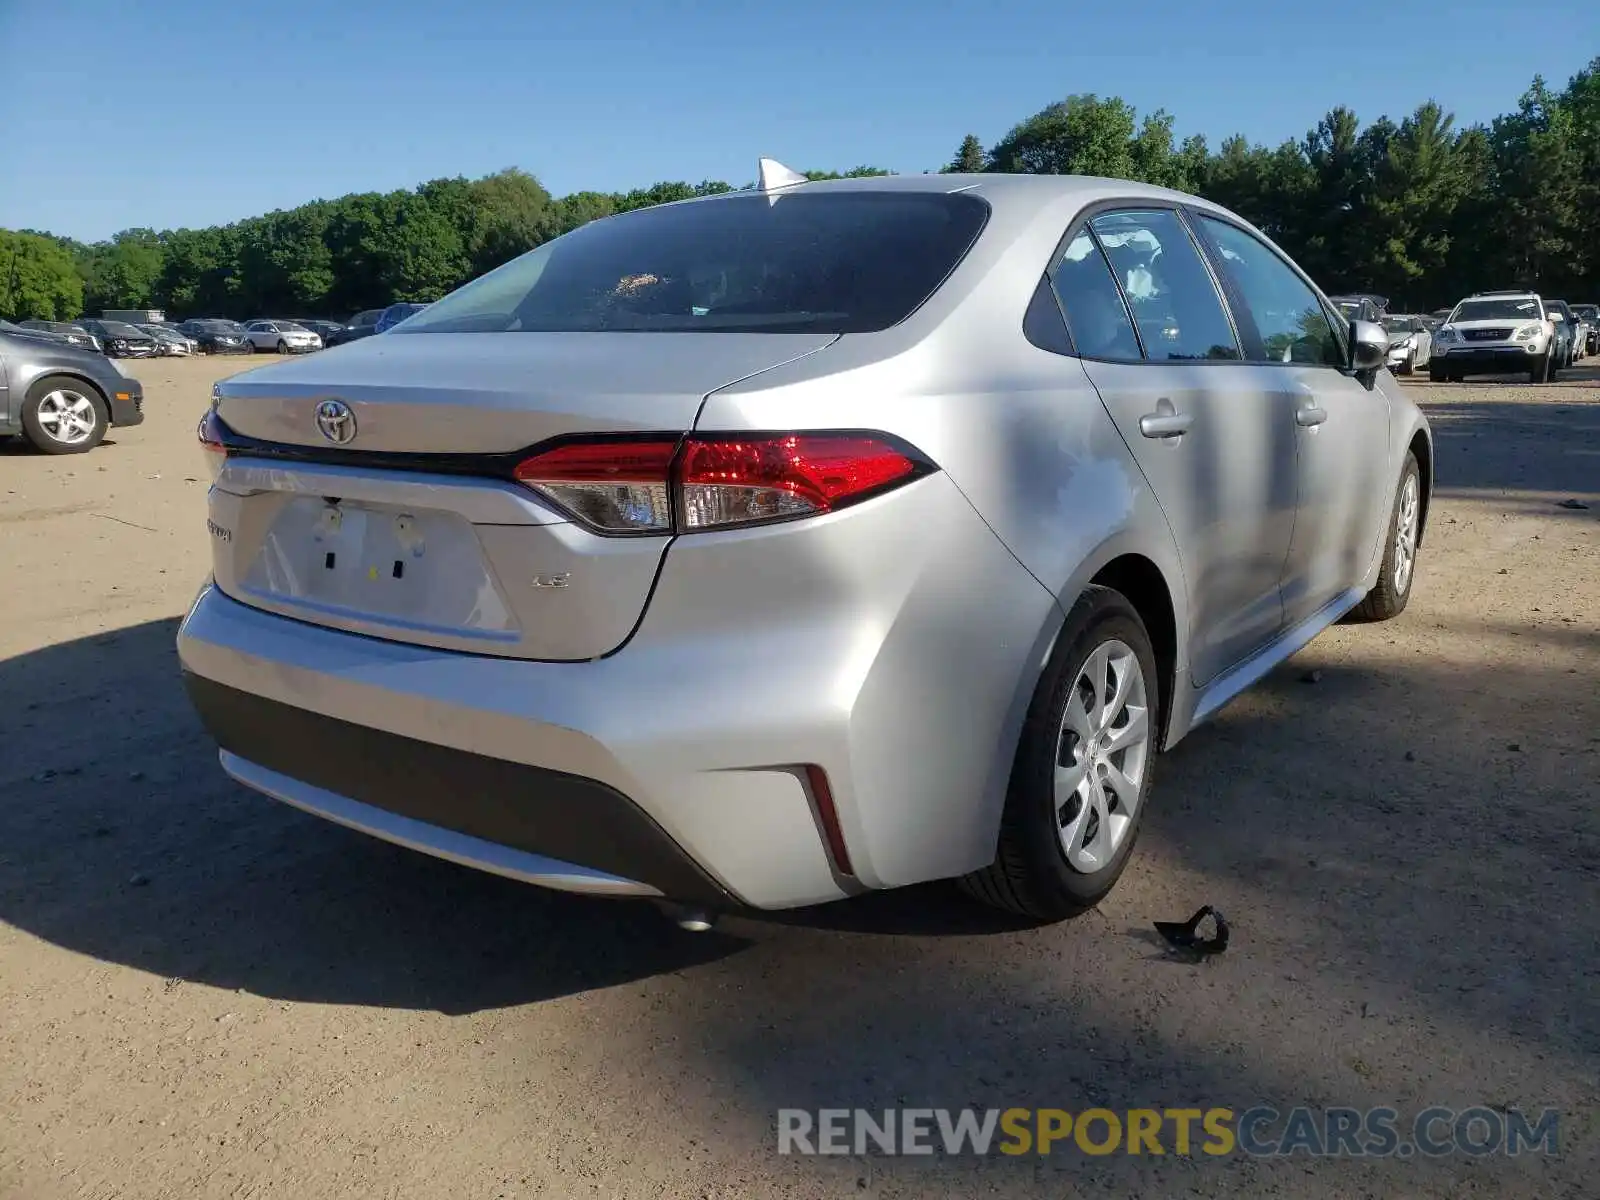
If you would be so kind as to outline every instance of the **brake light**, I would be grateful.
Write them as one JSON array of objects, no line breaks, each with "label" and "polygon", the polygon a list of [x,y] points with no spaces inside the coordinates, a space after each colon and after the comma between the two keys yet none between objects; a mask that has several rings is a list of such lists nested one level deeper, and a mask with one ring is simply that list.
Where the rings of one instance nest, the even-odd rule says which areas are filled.
[{"label": "brake light", "polygon": [[198,439],[202,450],[206,452],[205,459],[213,481],[217,478],[221,471],[227,452],[223,439],[220,421],[215,409],[211,408],[207,410],[200,420],[197,430]]},{"label": "brake light", "polygon": [[517,465],[514,477],[599,531],[611,533],[690,532],[807,516],[835,510],[916,478],[932,469],[925,459],[879,435],[864,433],[797,433],[747,436],[698,435],[626,441],[583,441],[556,446]]},{"label": "brake light", "polygon": [[682,524],[690,530],[820,513],[914,474],[918,461],[871,436],[795,434],[781,437],[746,440],[689,440],[685,445],[676,470],[682,503]]}]

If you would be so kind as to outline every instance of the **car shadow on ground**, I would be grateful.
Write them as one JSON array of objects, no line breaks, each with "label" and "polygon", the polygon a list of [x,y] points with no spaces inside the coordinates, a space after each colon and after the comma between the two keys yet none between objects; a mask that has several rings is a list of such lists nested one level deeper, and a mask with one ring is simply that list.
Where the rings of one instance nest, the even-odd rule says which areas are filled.
[{"label": "car shadow on ground", "polygon": [[[1469,678],[1447,661],[1367,659],[1318,667],[1314,647],[1161,761],[1160,787],[1135,867],[1107,905],[1077,921],[1042,929],[982,913],[941,884],[765,918],[736,917],[708,935],[681,933],[649,905],[559,896],[399,850],[272,803],[226,781],[178,683],[171,620],[42,649],[0,663],[0,693],[32,698],[0,715],[0,744],[16,748],[0,770],[0,920],[63,948],[149,973],[280,999],[468,1013],[527,1004],[525,1056],[543,1054],[536,1002],[608,990],[663,1078],[707,1077],[756,1138],[778,1107],[1247,1105],[1254,1102],[1582,1104],[1581,1083],[1600,1066],[1600,1014],[1593,1005],[1600,932],[1589,917],[1600,890],[1600,699],[1582,685],[1600,665],[1593,645],[1552,641],[1556,661]],[[1173,960],[1150,935],[1150,917],[1181,917],[1206,900],[1233,917],[1235,946],[1204,966]],[[1072,1183],[1131,1181],[1151,1165],[1077,1158]],[[1494,704],[1440,708],[1425,697],[1493,688],[1515,702],[1511,719]],[[617,986],[680,976],[688,986],[651,1005]],[[1229,1161],[1210,1182],[1242,1184],[1261,1164]],[[994,1161],[940,1162],[977,1183]],[[849,1160],[805,1166],[826,1177],[868,1169]],[[1396,1024],[1416,1049],[1396,1054]],[[1428,1047],[1449,1043],[1449,1063]]]}]

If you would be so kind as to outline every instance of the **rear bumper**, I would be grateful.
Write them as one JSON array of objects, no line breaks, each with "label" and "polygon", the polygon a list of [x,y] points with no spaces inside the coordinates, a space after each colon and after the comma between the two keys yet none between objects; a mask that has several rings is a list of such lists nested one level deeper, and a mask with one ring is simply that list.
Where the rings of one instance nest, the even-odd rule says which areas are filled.
[{"label": "rear bumper", "polygon": [[224,768],[237,779],[284,802],[373,835],[472,866],[551,887],[594,894],[664,896],[711,907],[729,907],[731,899],[637,806],[615,789],[591,779],[430,743],[327,717],[184,672],[190,700],[221,749]]},{"label": "rear bumper", "polygon": [[[854,892],[958,875],[991,862],[1017,735],[1060,614],[1053,597],[1012,558],[945,475],[932,475],[888,496],[805,522],[678,539],[664,558],[646,616],[622,649],[596,660],[552,662],[473,654],[345,632],[256,609],[207,585],[183,622],[177,647],[200,710],[237,778],[280,799],[437,854],[573,891],[624,890],[635,883],[672,899],[776,909],[835,900]],[[850,864],[846,873],[832,855],[812,767],[825,776]],[[496,862],[503,851],[554,861],[508,870]],[[378,827],[390,820],[421,823],[400,836]],[[599,888],[572,867],[608,877]],[[451,839],[477,839],[470,854]]]}]

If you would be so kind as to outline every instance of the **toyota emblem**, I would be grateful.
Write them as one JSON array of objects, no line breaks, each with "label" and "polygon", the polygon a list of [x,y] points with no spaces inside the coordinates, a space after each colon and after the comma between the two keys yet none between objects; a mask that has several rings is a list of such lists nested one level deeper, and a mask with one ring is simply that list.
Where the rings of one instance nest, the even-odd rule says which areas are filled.
[{"label": "toyota emblem", "polygon": [[344,445],[352,441],[356,435],[357,429],[355,416],[350,406],[339,400],[331,399],[320,402],[315,411],[315,419],[318,429],[327,440],[336,444]]}]

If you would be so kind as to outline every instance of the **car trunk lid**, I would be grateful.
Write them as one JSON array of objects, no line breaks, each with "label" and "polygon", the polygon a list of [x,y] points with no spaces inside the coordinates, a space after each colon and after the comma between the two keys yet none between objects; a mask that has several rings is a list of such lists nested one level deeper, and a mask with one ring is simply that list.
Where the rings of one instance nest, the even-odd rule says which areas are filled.
[{"label": "car trunk lid", "polygon": [[[229,453],[210,492],[210,523],[216,584],[237,600],[283,615],[368,635],[471,652],[552,660],[582,660],[606,655],[625,641],[642,615],[669,537],[605,537],[574,521],[500,470],[522,450],[563,435],[689,430],[706,394],[831,344],[833,335],[707,334],[426,334],[385,335],[227,380],[218,389],[216,413],[232,432],[263,443],[258,452]],[[353,419],[353,437],[337,444],[318,426],[318,405],[338,400]],[[486,466],[481,477],[470,469],[480,454]]]}]

